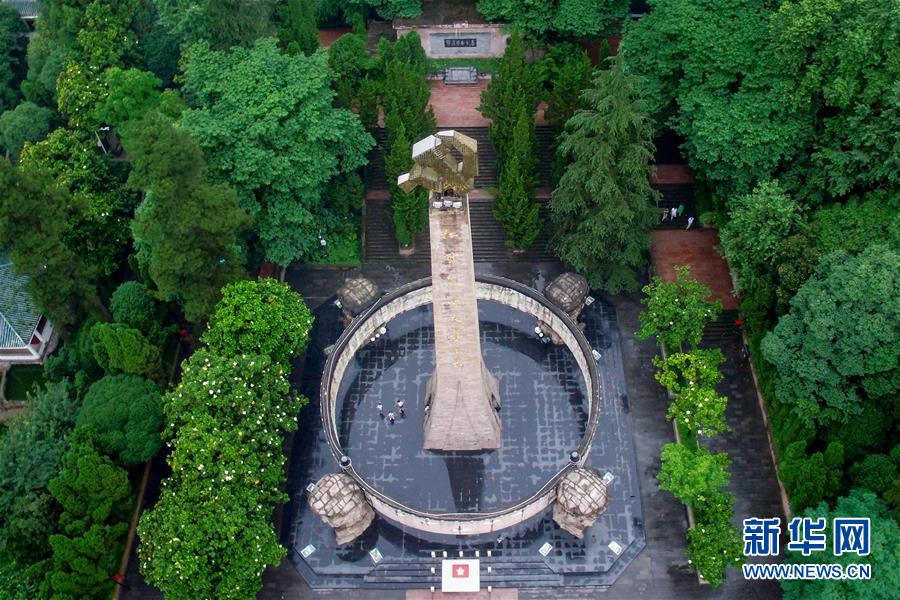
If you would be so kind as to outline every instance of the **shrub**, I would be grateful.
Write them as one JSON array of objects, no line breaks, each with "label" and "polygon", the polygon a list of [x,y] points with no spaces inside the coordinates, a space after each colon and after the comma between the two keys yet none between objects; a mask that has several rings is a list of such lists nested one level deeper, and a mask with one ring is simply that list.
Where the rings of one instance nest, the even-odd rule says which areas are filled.
[{"label": "shrub", "polygon": [[160,434],[163,425],[160,388],[154,383],[136,375],[108,375],[92,385],[85,396],[82,409],[76,420],[78,426],[89,426],[96,434],[96,443],[105,453],[116,457],[122,465],[131,466],[145,462],[154,456],[161,446]]},{"label": "shrub", "polygon": [[718,587],[724,581],[726,570],[729,565],[736,567],[743,563],[743,546],[737,529],[726,520],[713,522],[700,522],[688,531],[688,544],[686,551],[689,558],[689,562],[712,587]]},{"label": "shrub", "polygon": [[95,360],[107,373],[121,373],[154,376],[158,377],[161,373],[161,358],[159,349],[148,341],[140,331],[120,324],[99,323],[91,329],[92,347]]},{"label": "shrub", "polygon": [[807,456],[807,444],[804,440],[789,444],[782,458],[779,474],[790,498],[793,511],[800,512],[828,498],[834,497],[840,490],[843,460],[843,446],[838,442],[829,443],[825,453],[817,452]]},{"label": "shrub", "polygon": [[668,491],[683,503],[694,507],[703,502],[711,494],[717,492],[729,482],[730,475],[726,468],[731,464],[726,453],[711,454],[707,449],[700,447],[693,449],[685,445],[672,443],[663,446],[661,454],[661,468],[657,477],[660,489]]},{"label": "shrub", "polygon": [[110,310],[116,322],[138,330],[144,334],[151,337],[156,333],[160,325],[160,317],[156,301],[145,284],[135,281],[128,281],[121,284],[112,295],[110,302]]},{"label": "shrub", "polygon": [[127,531],[131,492],[127,472],[99,454],[94,446],[92,432],[83,428],[75,433],[71,447],[63,459],[63,471],[49,485],[52,494],[63,510],[59,520],[59,534],[50,535],[50,544],[53,549],[53,556],[44,580],[43,591],[53,598],[72,598],[105,599],[110,596],[113,583],[111,577],[118,569],[122,545]]}]

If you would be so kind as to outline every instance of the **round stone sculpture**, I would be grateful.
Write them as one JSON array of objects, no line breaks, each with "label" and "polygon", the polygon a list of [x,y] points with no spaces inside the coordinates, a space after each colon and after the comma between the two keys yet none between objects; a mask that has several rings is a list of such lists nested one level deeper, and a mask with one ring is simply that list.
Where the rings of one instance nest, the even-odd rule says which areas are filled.
[{"label": "round stone sculpture", "polygon": [[346,280],[344,284],[337,292],[337,296],[341,303],[342,315],[347,325],[352,319],[374,303],[381,296],[381,292],[376,283],[368,279],[359,277]]},{"label": "round stone sculpture", "polygon": [[593,525],[600,516],[606,511],[608,504],[608,494],[606,485],[599,473],[594,469],[578,467],[569,471],[557,485],[557,495],[554,507],[553,518],[559,526],[579,539],[583,538],[584,530]]},{"label": "round stone sculpture", "polygon": [[335,530],[338,545],[346,544],[361,535],[369,526],[374,518],[374,512],[362,490],[350,476],[344,473],[332,473],[322,477],[309,495],[308,504],[313,512],[321,517],[324,522]]}]

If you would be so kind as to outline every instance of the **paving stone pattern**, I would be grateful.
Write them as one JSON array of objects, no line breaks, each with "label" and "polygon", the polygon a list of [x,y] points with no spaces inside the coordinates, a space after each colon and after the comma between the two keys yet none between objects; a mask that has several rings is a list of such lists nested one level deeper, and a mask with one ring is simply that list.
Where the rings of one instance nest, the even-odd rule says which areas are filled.
[{"label": "paving stone pattern", "polygon": [[[306,509],[306,484],[337,468],[318,425],[315,399],[302,418],[291,462],[291,501],[286,520],[286,535],[292,564],[316,587],[425,587],[439,582],[439,567],[432,576],[430,566],[438,567],[443,551],[454,557],[461,550],[470,558],[477,549],[494,572],[482,575],[483,585],[510,586],[556,586],[580,583],[606,586],[612,583],[644,546],[641,509],[630,423],[627,414],[615,311],[606,302],[596,302],[584,312],[589,340],[601,353],[600,367],[602,392],[601,421],[587,465],[615,475],[609,486],[610,508],[580,541],[554,524],[550,509],[517,527],[502,531],[503,543],[498,543],[495,534],[462,538],[403,531],[378,516],[372,528],[356,542],[337,548],[332,531]],[[420,474],[409,481],[396,481],[404,458],[402,448],[422,454],[417,422],[421,414],[410,411],[406,421],[390,426],[378,417],[374,399],[364,398],[369,410],[358,419],[353,413],[358,397],[350,391],[341,419],[351,447],[356,444],[352,431],[360,420],[362,433],[385,438],[390,446],[359,447],[382,478],[378,485],[398,484],[391,490],[402,503],[425,497],[427,502],[453,503],[471,510],[490,501],[493,488],[501,505],[526,493],[541,486],[545,476],[536,472],[542,467],[551,474],[565,461],[565,456],[583,430],[585,421],[584,389],[571,356],[526,338],[531,322],[500,323],[508,318],[499,312],[487,312],[484,333],[487,364],[503,383],[507,366],[511,375],[526,374],[525,388],[518,401],[531,411],[518,410],[519,420],[504,421],[504,439],[511,433],[509,455],[479,473],[479,459],[468,456],[453,468],[459,480],[441,485],[446,476],[439,467]],[[318,310],[312,350],[308,354],[302,390],[314,400],[317,387],[315,375],[321,371],[315,348],[323,348],[336,338],[337,309],[326,302]],[[427,314],[418,328],[389,326],[391,340],[401,331],[413,343],[427,343]],[[539,383],[527,382],[527,369],[508,360],[513,355],[524,356],[533,364],[539,360],[544,371],[530,377]],[[385,559],[375,568],[367,552],[376,546]],[[388,391],[396,382],[414,380],[400,370],[398,379],[389,377]],[[305,560],[298,553],[310,543],[318,550]],[[514,415],[516,389],[508,389],[510,415]],[[545,559],[536,551],[547,541],[553,548]],[[385,348],[362,360],[385,360]],[[619,557],[608,546],[614,540],[625,550]],[[505,345],[513,345],[517,351],[492,354]],[[526,436],[529,426],[539,438]],[[362,468],[361,461],[354,457],[354,466]],[[488,481],[497,472],[500,481]]]}]

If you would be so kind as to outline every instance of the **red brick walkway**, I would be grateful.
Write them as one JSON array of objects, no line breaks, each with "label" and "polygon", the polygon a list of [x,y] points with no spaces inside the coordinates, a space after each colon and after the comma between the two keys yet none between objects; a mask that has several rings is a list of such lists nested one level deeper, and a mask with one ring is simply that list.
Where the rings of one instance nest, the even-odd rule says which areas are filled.
[{"label": "red brick walkway", "polygon": [[727,264],[715,248],[719,245],[719,238],[716,231],[711,229],[690,231],[682,230],[657,230],[652,232],[652,244],[651,251],[655,272],[667,281],[674,281],[676,266],[690,265],[693,277],[711,289],[715,297],[721,299],[724,310],[736,310],[739,304],[733,293],[731,280]]},{"label": "red brick walkway", "polygon": [[[486,127],[491,123],[478,110],[481,101],[480,96],[482,91],[488,87],[490,80],[482,79],[475,85],[446,85],[440,80],[431,80],[431,94],[430,103],[434,112],[438,127]],[[541,126],[547,125],[544,115],[545,104],[541,103],[538,109],[536,117],[536,125]]]}]

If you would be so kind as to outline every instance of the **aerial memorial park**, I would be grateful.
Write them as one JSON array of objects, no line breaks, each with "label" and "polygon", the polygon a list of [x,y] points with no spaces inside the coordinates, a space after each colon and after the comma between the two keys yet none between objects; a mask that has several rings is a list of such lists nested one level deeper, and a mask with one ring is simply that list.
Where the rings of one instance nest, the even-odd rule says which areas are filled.
[{"label": "aerial memorial park", "polygon": [[3,0],[0,11],[0,599],[370,599],[681,598],[892,599],[900,583],[900,0],[458,0]]}]

